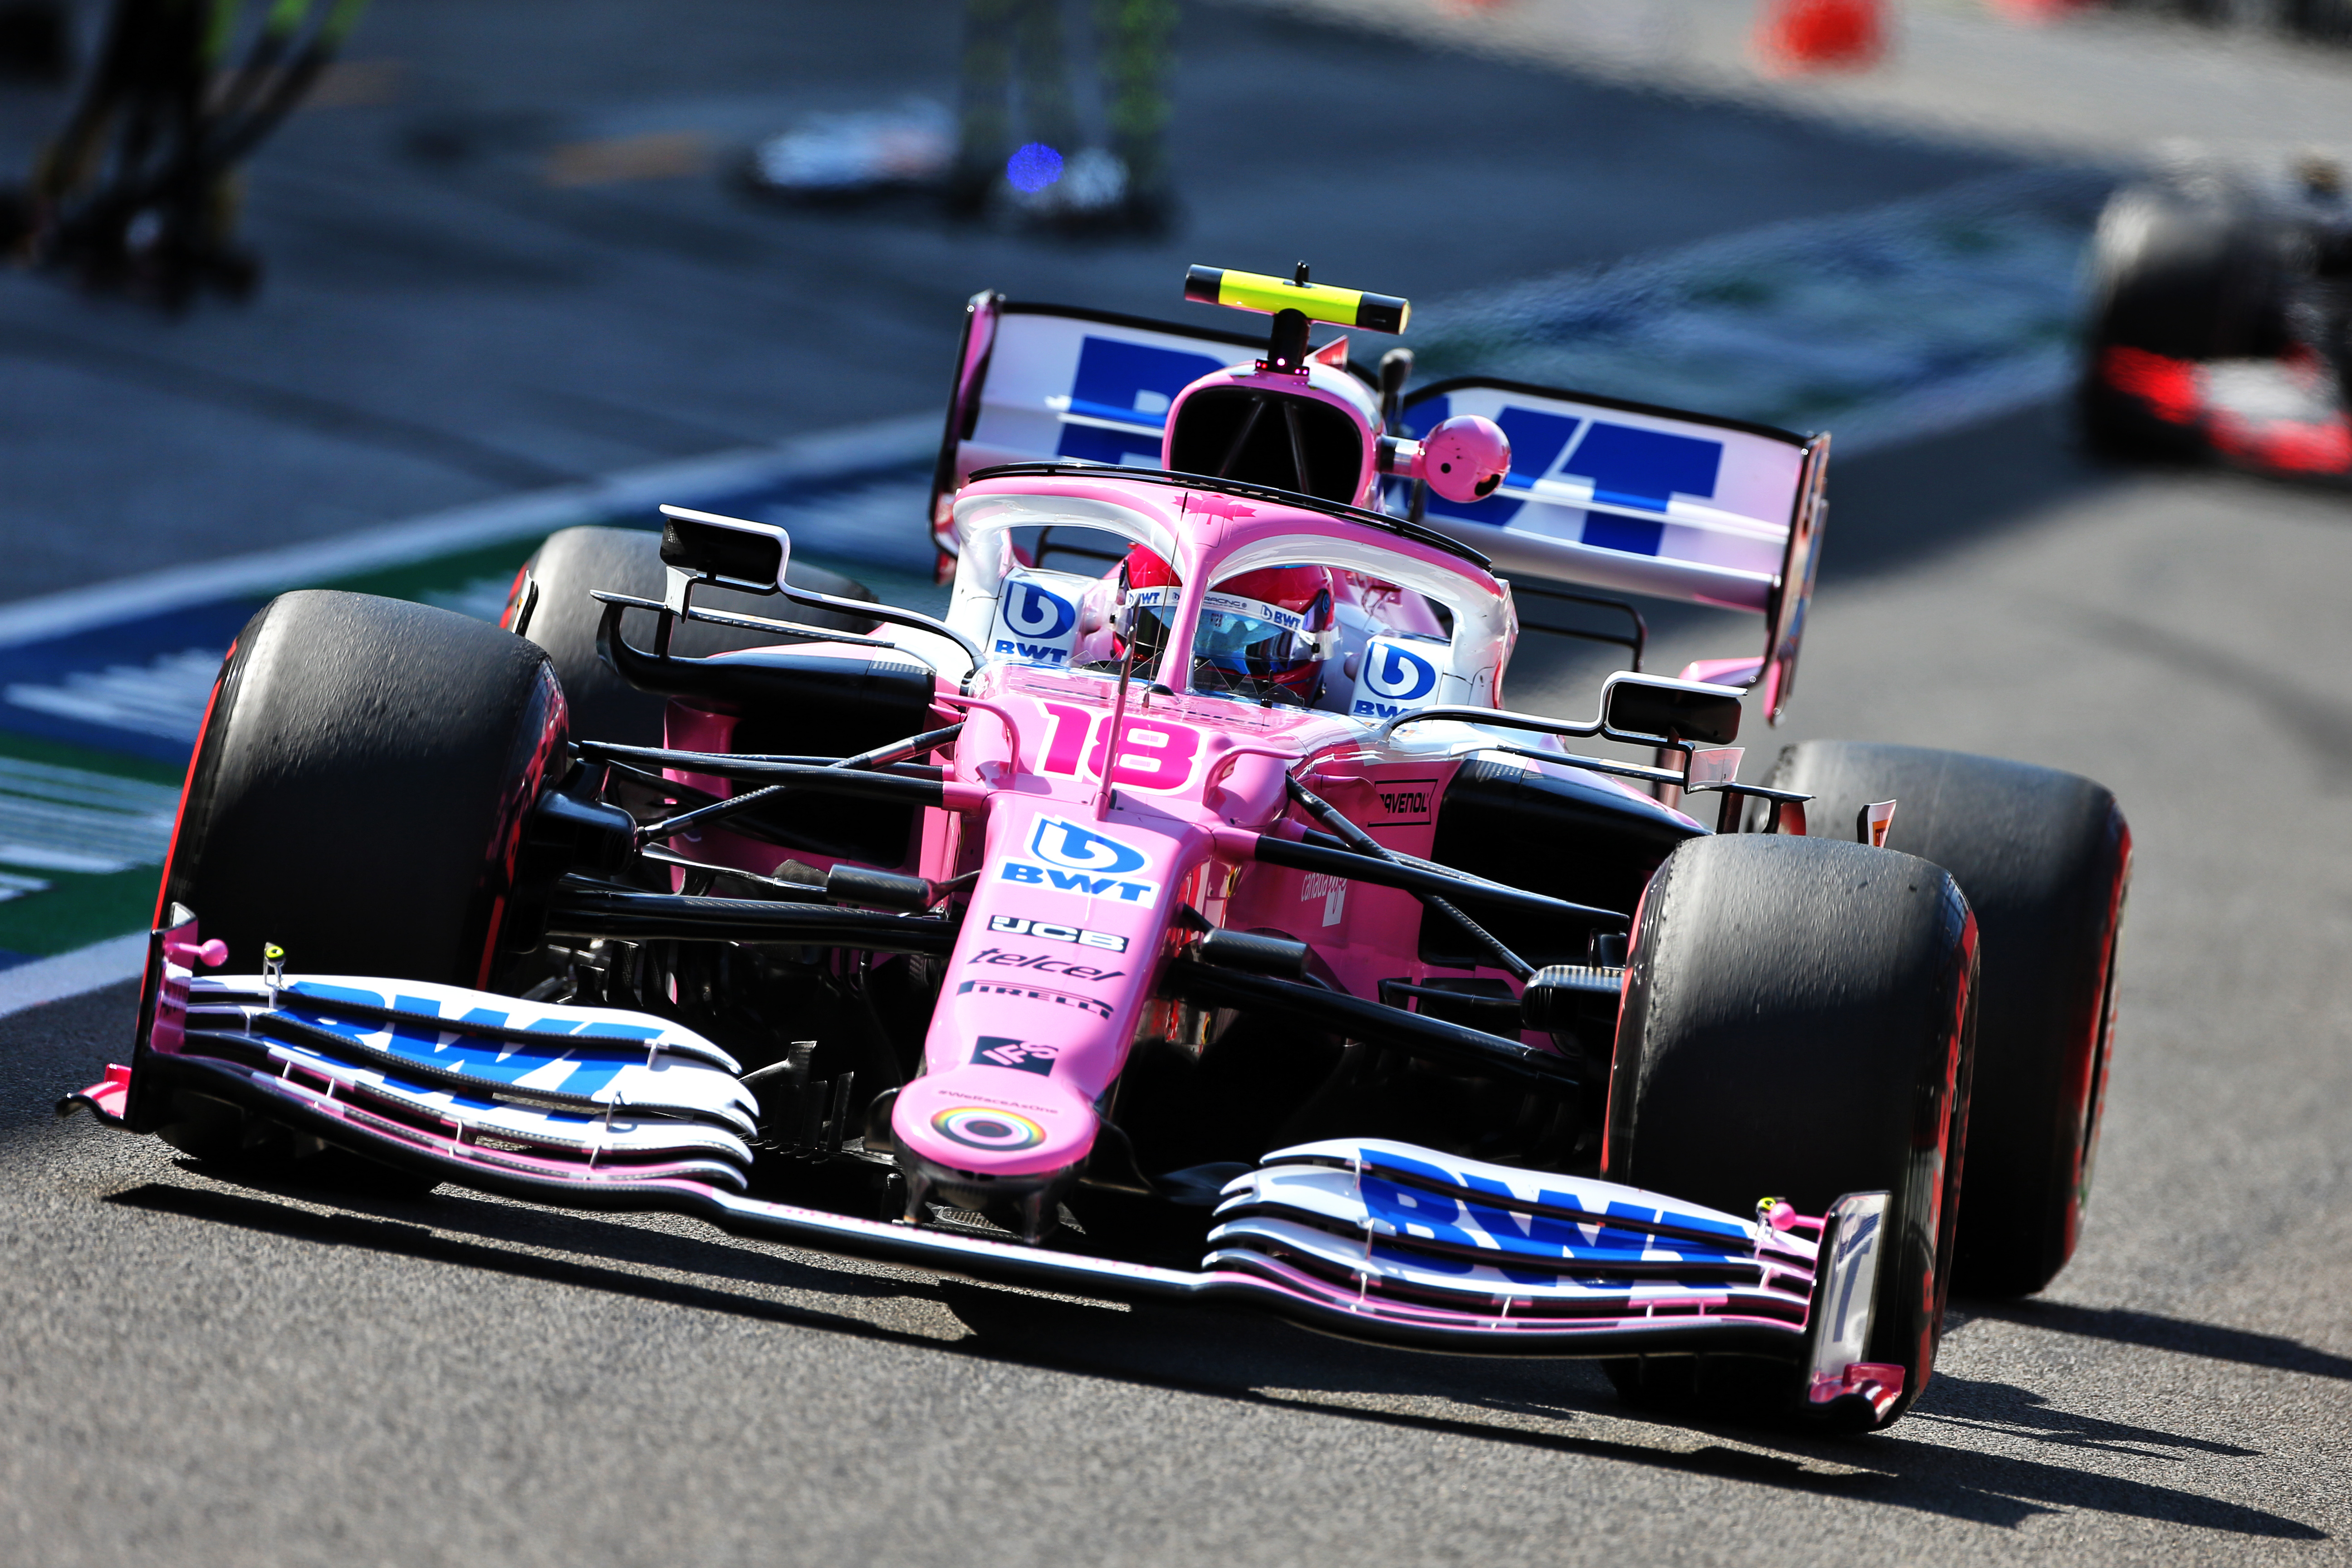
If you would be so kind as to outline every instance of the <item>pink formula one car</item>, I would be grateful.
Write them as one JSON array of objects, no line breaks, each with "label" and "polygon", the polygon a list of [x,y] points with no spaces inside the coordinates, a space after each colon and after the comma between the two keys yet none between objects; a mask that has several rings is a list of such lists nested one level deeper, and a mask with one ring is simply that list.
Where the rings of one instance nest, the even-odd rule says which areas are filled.
[{"label": "pink formula one car", "polygon": [[[882,605],[793,563],[780,528],[669,508],[663,534],[568,530],[523,569],[502,627],[406,603],[322,592],[288,594],[254,618],[226,661],[190,772],[131,1065],[68,1101],[209,1160],[341,1160],[562,1205],[680,1211],[740,1233],[937,1271],[1096,1295],[1248,1304],[1364,1340],[1456,1352],[1598,1357],[1636,1398],[1766,1397],[1832,1425],[1891,1422],[1929,1378],[1947,1289],[2039,1289],[2073,1250],[2096,1133],[2129,836],[2108,792],[2077,776],[1949,752],[1818,742],[1786,749],[1765,781],[1741,783],[1734,741],[1747,689],[1772,712],[1788,698],[1820,534],[1826,440],[1586,395],[1465,380],[1403,395],[1409,355],[1360,374],[1310,322],[1401,331],[1405,302],[1289,279],[1193,269],[1187,293],[1270,315],[1268,340],[978,298],[964,334],[931,521],[953,587],[943,619]],[[1504,691],[1517,626],[1517,592],[1631,591],[1758,611],[1764,648],[1664,678],[1617,672],[1583,721],[1513,711]]]}]

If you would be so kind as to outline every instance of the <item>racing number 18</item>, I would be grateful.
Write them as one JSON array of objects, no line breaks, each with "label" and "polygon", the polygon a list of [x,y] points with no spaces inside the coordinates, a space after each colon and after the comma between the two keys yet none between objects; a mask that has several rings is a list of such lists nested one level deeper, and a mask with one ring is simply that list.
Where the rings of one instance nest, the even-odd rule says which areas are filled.
[{"label": "racing number 18", "polygon": [[[1188,729],[1130,717],[1121,731],[1119,750],[1110,782],[1145,789],[1176,790],[1187,784],[1199,746],[1199,733]],[[1042,704],[1053,722],[1043,768],[1048,773],[1077,774],[1082,752],[1088,774],[1101,776],[1110,715],[1071,705],[1049,702]]]}]

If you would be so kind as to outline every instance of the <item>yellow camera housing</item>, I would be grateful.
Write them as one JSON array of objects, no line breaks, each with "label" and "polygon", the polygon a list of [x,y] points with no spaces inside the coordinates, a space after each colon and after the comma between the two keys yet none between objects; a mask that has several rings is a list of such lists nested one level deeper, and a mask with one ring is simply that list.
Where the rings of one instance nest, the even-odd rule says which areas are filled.
[{"label": "yellow camera housing", "polygon": [[1188,267],[1183,293],[1187,300],[1271,314],[1294,309],[1311,321],[1399,335],[1408,329],[1411,303],[1404,299],[1309,282],[1303,263],[1296,279],[1199,266]]}]

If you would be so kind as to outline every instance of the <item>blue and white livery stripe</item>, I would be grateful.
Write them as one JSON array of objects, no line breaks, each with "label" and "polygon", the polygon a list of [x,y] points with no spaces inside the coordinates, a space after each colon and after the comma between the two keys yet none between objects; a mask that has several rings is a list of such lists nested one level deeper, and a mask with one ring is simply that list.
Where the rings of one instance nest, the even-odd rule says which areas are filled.
[{"label": "blue and white livery stripe", "polygon": [[1252,1253],[1292,1258],[1329,1270],[1360,1273],[1433,1294],[1461,1293],[1481,1300],[1507,1297],[1630,1313],[1667,1306],[1721,1308],[1739,1300],[1755,1307],[1801,1316],[1805,1300],[1801,1289],[1770,1293],[1748,1281],[1693,1281],[1612,1273],[1597,1268],[1583,1272],[1485,1263],[1404,1246],[1392,1239],[1351,1237],[1301,1222],[1266,1215],[1230,1223],[1213,1229],[1204,1268],[1246,1267]]},{"label": "blue and white livery stripe", "polygon": [[[1460,1194],[1397,1182],[1370,1170],[1356,1172],[1320,1166],[1281,1166],[1257,1173],[1248,1190],[1223,1200],[1218,1215],[1241,1215],[1259,1206],[1293,1210],[1401,1239],[1494,1255],[1498,1265],[1518,1260],[1548,1264],[1595,1263],[1614,1268],[1754,1267],[1752,1248],[1745,1243],[1727,1247],[1668,1238],[1629,1224],[1617,1224],[1609,1213],[1584,1218],[1567,1218],[1553,1211],[1516,1210],[1482,1203]],[[1612,1202],[1608,1207],[1652,1217],[1655,1207]]]},{"label": "blue and white livery stripe", "polygon": [[691,1161],[701,1177],[740,1191],[753,1157],[749,1144],[736,1133],[704,1121],[667,1118],[634,1110],[626,1118],[549,1110],[416,1085],[381,1071],[348,1063],[300,1047],[271,1041],[267,1049],[271,1060],[329,1081],[350,1096],[394,1109],[424,1123],[460,1127],[467,1139],[488,1137],[545,1153],[586,1157],[592,1162]]},{"label": "blue and white livery stripe", "polygon": [[1316,1165],[1363,1172],[1438,1191],[1455,1190],[1484,1202],[1580,1223],[1598,1219],[1646,1230],[1670,1231],[1732,1246],[1749,1247],[1759,1238],[1759,1227],[1752,1221],[1696,1205],[1672,1205],[1653,1193],[1601,1180],[1541,1173],[1437,1153],[1425,1148],[1389,1140],[1331,1140],[1294,1146],[1266,1154],[1259,1170],[1236,1178],[1223,1190],[1229,1198],[1270,1172],[1292,1165]]},{"label": "blue and white livery stripe", "polygon": [[[190,1026],[218,1027],[233,1017],[238,1029],[426,1089],[599,1114],[609,1110],[709,1120],[748,1138],[758,1130],[757,1100],[733,1077],[731,1059],[709,1043],[661,1019],[607,1009],[545,1009],[456,987],[305,975],[289,981],[271,1007],[257,976],[196,980],[190,985]],[[367,1016],[375,1008],[442,1019],[438,1025]]]},{"label": "blue and white livery stripe", "polygon": [[[452,1029],[465,1026],[528,1031],[585,1042],[606,1042],[705,1061],[732,1075],[741,1072],[740,1064],[729,1053],[683,1025],[633,1011],[565,1004],[538,1003],[436,983],[326,974],[301,974],[289,977],[283,988],[288,994],[393,1008],[397,993],[399,1012],[432,1014]],[[193,997],[234,994],[257,997],[265,989],[261,977],[209,976],[194,981]]]},{"label": "blue and white livery stripe", "polygon": [[1224,1187],[1205,1268],[1231,1268],[1279,1278],[1288,1268],[1400,1301],[1450,1302],[1462,1312],[1489,1310],[1495,1300],[1519,1300],[1536,1310],[1641,1318],[1662,1312],[1713,1314],[1799,1324],[1813,1290],[1815,1244],[1769,1226],[1610,1183],[1517,1170],[1381,1140],[1346,1140],[1286,1148]]}]

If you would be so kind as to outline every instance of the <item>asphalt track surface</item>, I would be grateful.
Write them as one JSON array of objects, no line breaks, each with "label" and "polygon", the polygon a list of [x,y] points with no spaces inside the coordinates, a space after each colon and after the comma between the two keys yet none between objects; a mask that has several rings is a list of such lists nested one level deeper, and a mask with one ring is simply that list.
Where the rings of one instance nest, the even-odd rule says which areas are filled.
[{"label": "asphalt track surface", "polygon": [[[2352,1521],[2352,1155],[2351,805],[2352,667],[2352,509],[2339,496],[2217,475],[2107,471],[2074,458],[2054,415],[2037,411],[1843,466],[1825,572],[1787,738],[1840,736],[1952,745],[2081,770],[2118,791],[2137,838],[2111,1100],[2084,1247],[2051,1291],[2029,1302],[1958,1301],[1937,1381],[1896,1429],[1852,1441],[1639,1417],[1578,1364],[1482,1362],[1362,1349],[1246,1316],[1107,1308],[835,1263],[672,1223],[561,1215],[447,1191],[422,1202],[246,1180],[47,1110],[127,1044],[131,998],[117,988],[0,1022],[0,1561],[47,1563],[877,1562],[1266,1563],[2343,1562]],[[1750,623],[1666,616],[1655,664],[1745,648]],[[1591,684],[1531,646],[1514,700],[1569,710],[1590,705]]]}]

